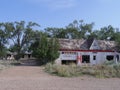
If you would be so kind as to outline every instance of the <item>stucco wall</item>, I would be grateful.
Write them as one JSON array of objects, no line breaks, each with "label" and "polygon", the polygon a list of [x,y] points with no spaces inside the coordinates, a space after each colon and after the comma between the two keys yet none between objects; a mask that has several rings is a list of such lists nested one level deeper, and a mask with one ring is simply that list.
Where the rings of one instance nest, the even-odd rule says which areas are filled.
[{"label": "stucco wall", "polygon": [[[106,60],[106,56],[109,55],[113,55],[114,57],[115,53],[113,52],[88,52],[90,51],[86,52],[83,52],[76,51],[77,52],[73,51],[75,52],[71,51],[60,51],[60,56],[58,60],[60,61],[61,60],[77,60],[77,58],[78,52],[81,54],[79,55],[89,55],[90,57],[90,64],[93,64],[91,65],[96,64],[101,64],[105,62]],[[96,57],[96,60],[93,60],[94,56]]]}]

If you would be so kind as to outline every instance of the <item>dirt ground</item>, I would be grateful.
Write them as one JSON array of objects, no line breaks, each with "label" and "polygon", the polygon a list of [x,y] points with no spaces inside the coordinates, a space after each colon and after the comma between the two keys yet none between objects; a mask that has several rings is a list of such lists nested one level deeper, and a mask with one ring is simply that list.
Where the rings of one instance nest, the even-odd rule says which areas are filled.
[{"label": "dirt ground", "polygon": [[35,66],[16,66],[8,69],[4,70],[0,72],[0,90],[120,90],[120,79],[116,78],[108,79],[99,79],[91,77],[84,76],[84,77],[65,78],[63,77],[53,76],[48,74],[43,71],[43,67]]}]

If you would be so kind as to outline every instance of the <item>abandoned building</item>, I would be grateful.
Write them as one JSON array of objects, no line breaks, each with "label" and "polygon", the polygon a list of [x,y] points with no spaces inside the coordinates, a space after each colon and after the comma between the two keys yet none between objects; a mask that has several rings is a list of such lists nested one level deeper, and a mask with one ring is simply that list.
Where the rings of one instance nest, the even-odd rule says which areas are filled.
[{"label": "abandoned building", "polygon": [[23,54],[21,58],[21,60],[24,60],[35,59],[32,55],[32,52],[27,52],[23,53]]},{"label": "abandoned building", "polygon": [[59,39],[60,47],[60,55],[58,59],[57,58],[56,62],[61,64],[65,64],[73,62],[77,64],[81,64],[88,63],[92,65],[97,64],[101,64],[105,62],[106,60],[110,61],[111,60],[115,60],[119,61],[119,56],[120,56],[118,52],[116,52],[116,45],[114,41],[99,40],[93,39],[84,40],[82,39]]},{"label": "abandoned building", "polygon": [[[32,53],[30,52],[26,52],[22,54],[21,59],[22,60],[36,59],[32,56]],[[15,52],[13,52],[7,51],[6,60],[14,60],[16,55],[18,54]]]},{"label": "abandoned building", "polygon": [[[116,45],[115,41],[104,40],[88,39],[87,40],[81,39],[58,39],[60,46],[60,51],[59,49],[60,54],[58,60],[57,58],[56,63],[63,64],[75,63],[79,65],[82,64],[86,64],[86,63],[91,65],[100,64],[101,64],[108,60],[108,61],[115,60],[116,62],[120,61],[119,59],[120,55],[120,54],[117,49],[116,46]],[[30,52],[26,52],[23,54],[21,59],[24,60],[29,59],[27,60],[31,59],[35,59],[32,55],[32,53]],[[8,60],[14,59],[14,57],[15,53],[8,52],[7,57]]]}]

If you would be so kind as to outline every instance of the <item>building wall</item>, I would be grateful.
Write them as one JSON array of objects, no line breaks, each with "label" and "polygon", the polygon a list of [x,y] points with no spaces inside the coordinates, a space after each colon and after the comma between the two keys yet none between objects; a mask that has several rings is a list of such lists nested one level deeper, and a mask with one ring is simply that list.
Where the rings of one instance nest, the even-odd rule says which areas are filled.
[{"label": "building wall", "polygon": [[60,59],[63,60],[76,60],[77,58],[77,52],[69,51],[60,51]]},{"label": "building wall", "polygon": [[34,57],[30,54],[24,54],[21,58],[21,60],[25,60],[34,59],[36,58]]},{"label": "building wall", "polygon": [[[96,53],[90,53],[91,60],[91,64],[101,64],[103,63],[108,59],[106,58],[108,54],[109,55],[114,56],[114,52],[98,52]],[[93,56],[96,56],[96,60],[93,60]]]},{"label": "building wall", "polygon": [[67,61],[71,60],[75,60],[73,61],[77,60],[78,53],[80,53],[81,56],[85,55],[83,56],[89,56],[90,60],[90,63],[91,65],[96,64],[101,64],[105,62],[106,61],[106,57],[109,55],[110,56],[115,56],[115,53],[113,52],[96,52],[86,51],[88,52],[84,51],[60,51],[60,55],[59,60],[62,60],[60,61],[65,60],[69,60]]}]

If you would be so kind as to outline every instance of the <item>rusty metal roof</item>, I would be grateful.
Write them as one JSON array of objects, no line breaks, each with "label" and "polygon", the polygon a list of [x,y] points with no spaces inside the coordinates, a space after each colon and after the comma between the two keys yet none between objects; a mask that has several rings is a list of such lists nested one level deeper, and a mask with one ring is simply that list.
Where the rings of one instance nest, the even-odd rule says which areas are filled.
[{"label": "rusty metal roof", "polygon": [[[88,40],[80,39],[58,39],[60,44],[60,49],[68,49],[81,50],[89,50],[91,45],[92,45],[93,41],[95,40],[93,39],[86,39]],[[100,48],[99,50],[114,50],[116,45],[115,42],[116,41],[112,41],[100,40],[96,40]]]}]

